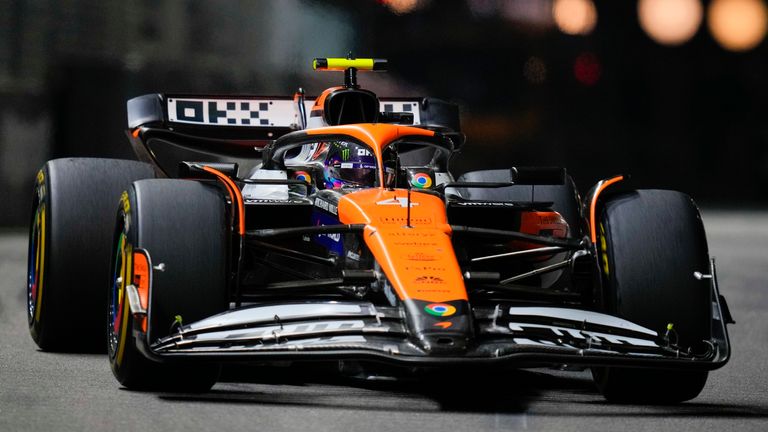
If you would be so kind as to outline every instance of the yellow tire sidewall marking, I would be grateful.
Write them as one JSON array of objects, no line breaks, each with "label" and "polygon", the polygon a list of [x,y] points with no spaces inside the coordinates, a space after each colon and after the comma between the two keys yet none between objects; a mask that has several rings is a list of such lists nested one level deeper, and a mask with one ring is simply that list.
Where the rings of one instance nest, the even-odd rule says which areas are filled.
[{"label": "yellow tire sidewall marking", "polygon": [[39,323],[41,314],[44,282],[45,254],[45,242],[46,220],[46,208],[43,202],[40,207],[39,225],[38,232],[38,247],[36,261],[39,265],[36,269],[38,277],[36,300],[35,313],[34,321]]},{"label": "yellow tire sidewall marking", "polygon": [[44,283],[46,232],[46,221],[47,215],[45,201],[45,175],[43,170],[39,170],[37,174],[37,185],[38,189],[36,192],[38,195],[38,219],[35,224],[38,224],[37,240],[38,244],[36,260],[36,266],[35,270],[38,279],[36,289],[37,290],[34,320],[35,323],[39,323],[41,316],[42,302]]},{"label": "yellow tire sidewall marking", "polygon": [[119,367],[122,363],[125,350],[126,341],[128,330],[128,322],[130,314],[130,310],[125,288],[132,275],[132,246],[127,243],[127,238],[123,240],[123,247],[121,252],[122,256],[122,264],[121,273],[122,281],[119,287],[118,294],[123,306],[122,315],[122,321],[120,325],[118,348],[116,356],[116,362]]},{"label": "yellow tire sidewall marking", "polygon": [[118,297],[122,302],[122,313],[119,334],[119,339],[115,361],[118,367],[122,365],[128,334],[128,321],[131,315],[125,288],[132,280],[132,274],[133,266],[132,259],[133,255],[132,246],[128,241],[128,232],[130,229],[130,200],[127,191],[123,191],[121,195],[121,203],[124,215],[124,223],[121,253],[122,257],[122,263],[120,273],[122,280],[118,290]]},{"label": "yellow tire sidewall marking", "polygon": [[607,250],[607,244],[604,225],[601,223],[599,224],[600,238],[600,259],[603,271],[605,276],[607,277],[610,275],[610,271],[608,255]]}]

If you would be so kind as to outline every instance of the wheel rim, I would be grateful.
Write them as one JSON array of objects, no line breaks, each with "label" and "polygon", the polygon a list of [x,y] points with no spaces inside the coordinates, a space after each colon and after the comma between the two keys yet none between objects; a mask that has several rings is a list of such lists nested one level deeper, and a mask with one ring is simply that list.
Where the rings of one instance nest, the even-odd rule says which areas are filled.
[{"label": "wheel rim", "polygon": [[38,199],[38,202],[32,222],[30,235],[28,255],[27,292],[27,302],[28,320],[30,324],[34,321],[39,321],[40,315],[40,304],[42,295],[45,258],[45,236],[46,214],[45,204]]},{"label": "wheel rim", "polygon": [[122,341],[121,339],[125,337],[124,327],[127,322],[127,307],[124,293],[127,282],[129,265],[130,265],[129,248],[125,232],[122,229],[118,235],[112,267],[112,272],[111,285],[109,293],[109,327],[108,331],[109,339],[108,344],[110,357],[115,358],[119,353]]}]

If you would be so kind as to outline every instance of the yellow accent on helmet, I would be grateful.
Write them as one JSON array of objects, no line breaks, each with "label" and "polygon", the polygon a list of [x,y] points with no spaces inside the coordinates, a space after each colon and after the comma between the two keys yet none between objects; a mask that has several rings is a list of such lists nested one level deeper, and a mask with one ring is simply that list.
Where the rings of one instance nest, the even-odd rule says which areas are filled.
[{"label": "yellow accent on helmet", "polygon": [[381,71],[386,70],[387,63],[387,59],[359,58],[355,59],[339,58],[315,58],[313,61],[313,69],[318,70],[329,70],[342,71],[350,68],[354,68],[358,70],[372,71]]}]

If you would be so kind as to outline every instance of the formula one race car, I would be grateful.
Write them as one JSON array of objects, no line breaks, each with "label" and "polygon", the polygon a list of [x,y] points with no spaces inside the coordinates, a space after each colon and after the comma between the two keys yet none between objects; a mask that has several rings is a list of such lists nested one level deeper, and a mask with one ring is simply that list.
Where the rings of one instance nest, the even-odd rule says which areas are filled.
[{"label": "formula one race car", "polygon": [[206,391],[215,383],[220,365],[226,362],[342,361],[426,369],[448,367],[537,367],[549,365],[590,368],[604,397],[616,401],[677,402],[697,397],[710,371],[725,365],[731,353],[726,326],[732,320],[718,286],[698,209],[689,196],[669,190],[627,190],[624,175],[601,181],[581,197],[565,169],[526,167],[468,172],[454,179],[448,162],[464,144],[456,105],[432,98],[381,98],[357,85],[357,72],[386,69],[385,59],[322,58],[314,60],[314,69],[344,72],[344,84],[309,99],[301,89],[291,98],[151,94],[128,100],[128,138],[141,162],[86,158],[50,160],[37,174],[29,245],[28,314],[31,336],[43,350],[81,350],[102,348],[106,329],[109,358],[116,380],[129,389]]}]

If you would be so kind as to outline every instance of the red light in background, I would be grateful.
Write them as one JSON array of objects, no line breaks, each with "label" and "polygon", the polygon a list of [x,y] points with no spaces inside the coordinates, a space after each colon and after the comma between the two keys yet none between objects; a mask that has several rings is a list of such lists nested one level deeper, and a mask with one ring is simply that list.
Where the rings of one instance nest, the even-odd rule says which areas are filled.
[{"label": "red light in background", "polygon": [[581,53],[575,60],[573,70],[576,80],[583,85],[588,86],[593,86],[600,80],[602,73],[602,66],[598,57],[592,53]]}]

